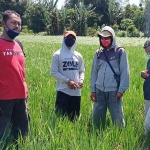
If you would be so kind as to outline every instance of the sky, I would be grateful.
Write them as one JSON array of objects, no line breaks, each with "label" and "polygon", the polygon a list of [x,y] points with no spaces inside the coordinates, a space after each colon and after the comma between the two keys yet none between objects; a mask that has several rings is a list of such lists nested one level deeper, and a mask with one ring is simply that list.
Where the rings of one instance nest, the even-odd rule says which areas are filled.
[{"label": "sky", "polygon": [[[64,4],[65,0],[59,0],[57,4],[57,8],[60,9],[61,9],[61,8]],[[132,6],[132,4],[136,4],[138,7],[139,3],[140,0],[129,0],[129,2]]]},{"label": "sky", "polygon": [[129,2],[132,6],[132,4],[137,4],[135,5],[139,6],[139,1],[141,0],[129,0]]}]

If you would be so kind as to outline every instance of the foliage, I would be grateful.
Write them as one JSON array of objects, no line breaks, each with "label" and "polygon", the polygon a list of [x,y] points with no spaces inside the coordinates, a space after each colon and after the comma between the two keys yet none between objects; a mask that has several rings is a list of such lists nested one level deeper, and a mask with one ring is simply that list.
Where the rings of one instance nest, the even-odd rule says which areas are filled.
[{"label": "foliage", "polygon": [[117,24],[118,20],[123,17],[122,14],[122,12],[120,11],[122,11],[120,6],[118,2],[115,1],[117,0],[109,0],[109,6],[108,10],[109,22],[110,25]]},{"label": "foliage", "polygon": [[56,6],[59,0],[6,0],[1,0],[0,5],[0,14],[7,9],[13,9],[17,11],[21,15],[22,19],[22,25],[27,25],[29,29],[33,31],[33,33],[44,32],[48,35],[60,35],[66,30],[73,30],[77,32],[77,35],[81,35],[84,36],[88,34],[86,32],[88,27],[94,27],[95,22],[98,26],[102,26],[103,24],[111,26],[117,23],[119,30],[127,30],[128,26],[135,25],[139,32],[145,32],[145,35],[149,35],[150,27],[149,28],[150,21],[149,14],[149,10],[150,5],[148,0],[146,1],[141,0],[141,4],[139,7],[135,5],[129,5],[123,6],[115,0],[91,0],[66,0],[64,6],[59,11]]},{"label": "foliage", "polygon": [[28,26],[26,25],[24,26],[22,26],[22,32],[24,33],[28,33]]},{"label": "foliage", "polygon": [[1,0],[0,3],[0,12],[3,12],[8,9],[13,10],[14,10],[20,14],[20,16],[24,16],[23,15],[25,11],[29,6],[30,2],[30,0]]},{"label": "foliage", "polygon": [[[32,35],[30,36],[18,36],[19,40],[22,41],[26,55],[26,79],[29,91],[28,103],[29,111],[31,119],[29,124],[30,126],[30,132],[24,145],[21,138],[19,141],[19,149],[28,150],[139,150],[143,149],[146,138],[144,134],[144,126],[143,124],[145,116],[143,106],[144,102],[142,85],[143,87],[143,80],[140,75],[140,72],[146,68],[147,57],[143,48],[143,43],[148,39],[144,38],[117,38],[117,43],[126,49],[128,55],[130,70],[130,87],[124,94],[123,101],[123,105],[126,124],[126,128],[120,130],[112,125],[110,114],[107,112],[107,125],[104,131],[95,130],[92,121],[92,107],[93,103],[90,99],[90,92],[91,92],[89,84],[91,67],[95,51],[99,48],[99,42],[98,37],[77,37],[77,50],[82,54],[85,64],[85,68],[86,68],[84,85],[82,89],[81,112],[81,117],[76,123],[72,123],[66,118],[64,119],[56,117],[54,108],[55,108],[56,91],[55,90],[56,82],[50,75],[49,71],[53,53],[61,47],[62,40],[63,36],[42,36]],[[12,143],[8,143],[6,149],[16,150]]]},{"label": "foliage", "polygon": [[75,5],[76,15],[76,17],[75,22],[78,29],[78,30],[77,34],[81,36],[81,35],[85,36],[86,35],[86,31],[88,18],[95,16],[97,15],[94,13],[94,10],[95,8],[92,9],[92,5],[85,6],[81,1],[80,3],[77,4],[79,5]]},{"label": "foliage", "polygon": [[98,15],[102,16],[100,21],[98,23],[99,26],[103,26],[101,25],[105,24],[109,25],[110,24],[109,15],[109,11],[108,13],[109,9],[109,0],[98,0],[100,1],[95,1],[94,7],[96,7],[95,11]]},{"label": "foliage", "polygon": [[59,10],[55,9],[54,9],[48,14],[49,20],[49,22],[47,26],[47,30],[48,32],[46,33],[53,35],[58,35],[60,30],[59,17]]},{"label": "foliage", "polygon": [[135,12],[131,5],[128,4],[125,8],[124,15],[124,19],[127,18],[127,19],[131,19],[131,21],[134,17]]},{"label": "foliage", "polygon": [[97,30],[96,29],[92,27],[88,27],[86,31],[86,35],[89,36],[93,36],[91,37],[96,36]]},{"label": "foliage", "polygon": [[28,28],[33,30],[34,33],[37,33],[41,31],[45,31],[47,20],[47,12],[45,8],[42,4],[31,4],[33,5],[29,6],[25,13],[24,17],[23,15],[24,20],[25,20],[27,21],[23,23],[29,26],[28,27]]},{"label": "foliage", "polygon": [[144,11],[139,9],[138,9],[135,14],[133,20],[133,21],[135,25],[138,30],[139,31],[143,31],[144,33],[144,26],[145,20]]},{"label": "foliage", "polygon": [[3,27],[0,27],[0,32],[4,31],[3,30]]},{"label": "foliage", "polygon": [[135,26],[133,25],[132,25],[128,27],[127,30],[127,35],[130,37],[140,37],[140,35]]},{"label": "foliage", "polygon": [[65,3],[65,8],[74,8],[75,4],[79,3],[81,1],[77,0],[66,0]]},{"label": "foliage", "polygon": [[115,24],[112,26],[112,27],[116,33],[119,31],[119,25]]},{"label": "foliage", "polygon": [[122,20],[120,25],[123,30],[127,30],[128,27],[134,25],[133,20],[129,19],[124,19]]},{"label": "foliage", "polygon": [[33,34],[33,30],[28,30],[29,35],[30,34]]},{"label": "foliage", "polygon": [[116,36],[121,37],[126,37],[127,36],[127,32],[125,31],[118,31],[116,34]]}]

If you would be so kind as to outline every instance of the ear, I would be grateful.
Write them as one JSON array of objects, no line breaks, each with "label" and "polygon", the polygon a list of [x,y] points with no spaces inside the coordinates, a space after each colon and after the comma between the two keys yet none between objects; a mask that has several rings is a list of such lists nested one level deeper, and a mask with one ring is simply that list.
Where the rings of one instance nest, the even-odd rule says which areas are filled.
[{"label": "ear", "polygon": [[6,28],[5,27],[5,23],[6,22],[2,21],[2,27]]}]

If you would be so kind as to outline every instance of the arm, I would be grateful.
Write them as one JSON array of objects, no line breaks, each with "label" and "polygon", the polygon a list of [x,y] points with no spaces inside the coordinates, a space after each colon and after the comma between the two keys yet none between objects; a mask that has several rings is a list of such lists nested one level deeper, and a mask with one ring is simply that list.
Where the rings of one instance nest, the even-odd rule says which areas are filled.
[{"label": "arm", "polygon": [[92,66],[91,72],[90,85],[91,89],[91,93],[90,97],[93,102],[97,101],[96,100],[96,84],[95,84],[97,79],[98,73],[98,69],[99,71],[98,66],[97,53],[95,53]]},{"label": "arm", "polygon": [[82,88],[83,87],[84,77],[85,70],[84,63],[82,56],[80,57],[80,61],[79,74],[79,79],[78,88]]},{"label": "arm", "polygon": [[59,54],[56,54],[56,52],[53,56],[52,62],[51,66],[50,71],[51,76],[55,78],[57,80],[61,82],[68,82],[69,80],[70,79],[60,73],[59,70]]},{"label": "arm", "polygon": [[95,84],[97,79],[98,73],[98,67],[97,54],[95,53],[94,57],[91,71],[91,75],[90,82],[91,92],[96,92],[96,85]]},{"label": "arm", "polygon": [[123,94],[129,87],[129,67],[127,55],[125,51],[124,50],[120,58],[120,85],[118,91],[118,92]]}]

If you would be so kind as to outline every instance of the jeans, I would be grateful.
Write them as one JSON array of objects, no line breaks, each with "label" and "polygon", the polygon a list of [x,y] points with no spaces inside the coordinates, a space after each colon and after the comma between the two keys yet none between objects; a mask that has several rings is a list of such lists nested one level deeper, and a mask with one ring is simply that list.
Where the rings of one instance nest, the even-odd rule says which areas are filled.
[{"label": "jeans", "polygon": [[106,117],[107,108],[108,108],[110,113],[113,124],[123,127],[125,127],[124,114],[123,115],[122,99],[116,100],[115,95],[116,97],[116,91],[106,92],[104,92],[98,89],[96,89],[96,102],[94,103],[93,112],[93,122],[95,126],[100,127],[101,124],[103,129],[105,127]]}]

